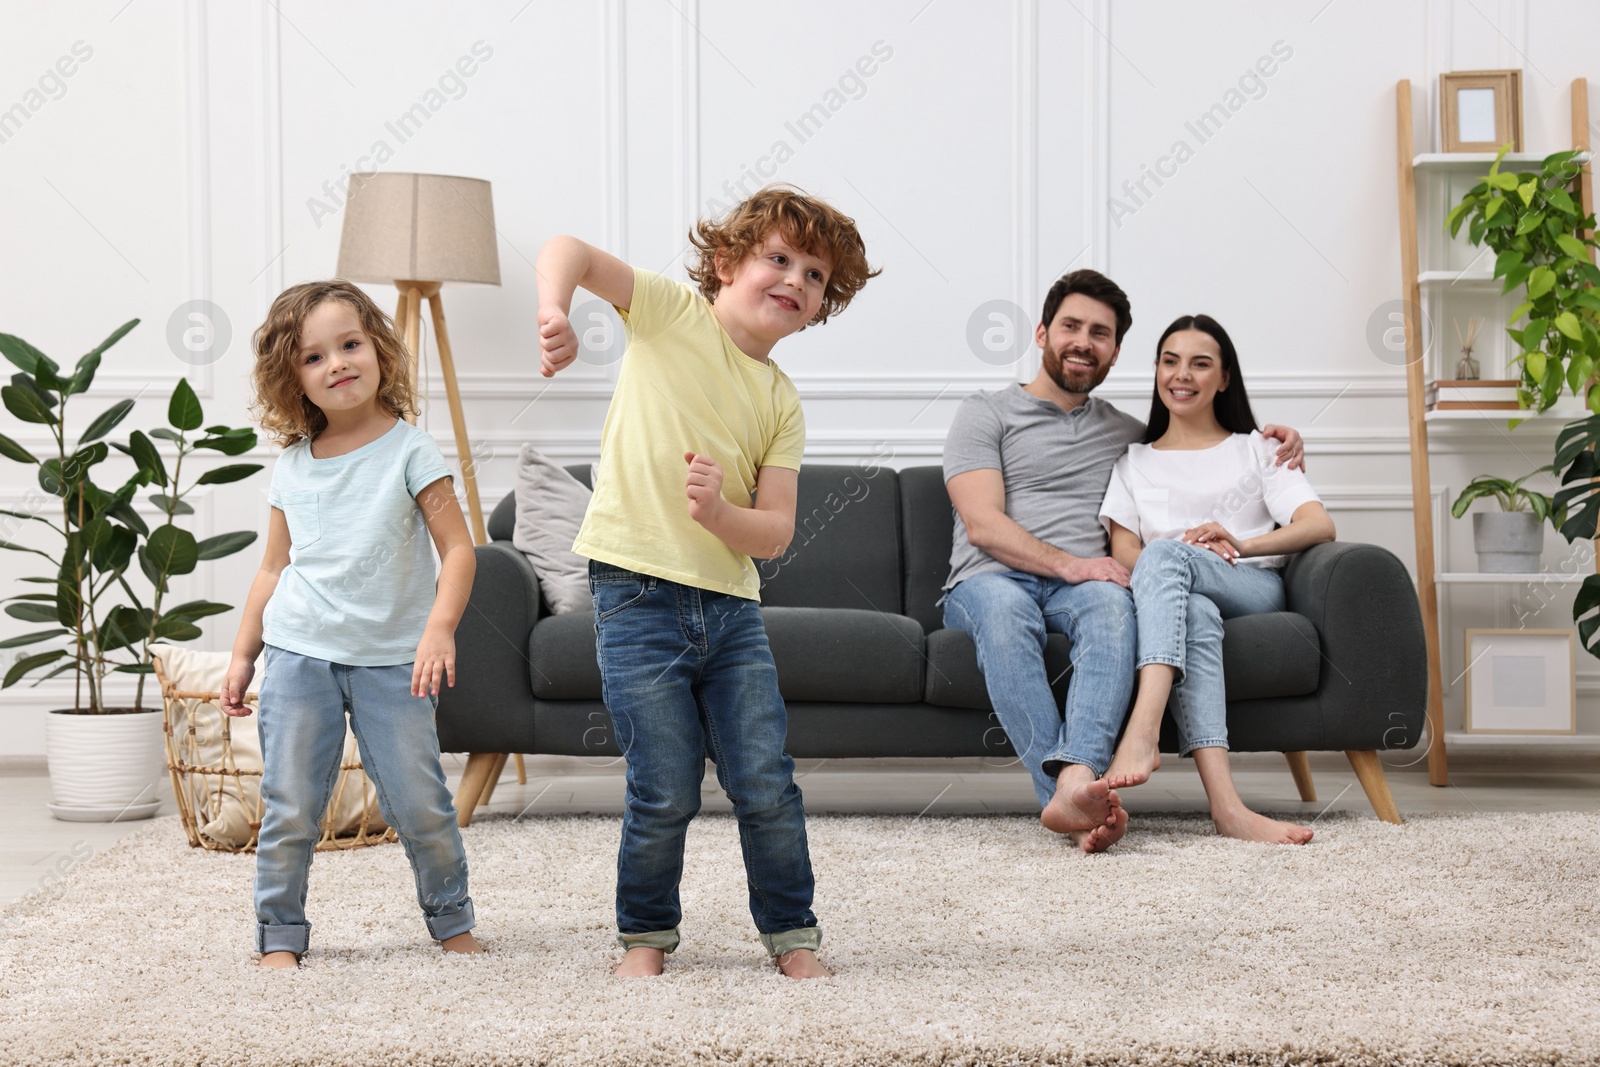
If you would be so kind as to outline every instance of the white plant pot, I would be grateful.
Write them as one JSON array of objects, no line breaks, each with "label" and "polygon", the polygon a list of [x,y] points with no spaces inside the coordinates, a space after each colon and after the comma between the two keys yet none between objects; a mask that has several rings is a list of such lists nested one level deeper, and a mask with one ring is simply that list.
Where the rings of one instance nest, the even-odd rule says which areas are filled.
[{"label": "white plant pot", "polygon": [[47,716],[46,751],[54,801],[49,807],[55,817],[68,821],[124,821],[151,817],[159,807],[162,797],[160,783],[165,774],[165,750],[161,709],[84,715],[54,710]]},{"label": "white plant pot", "polygon": [[1517,512],[1483,512],[1473,514],[1474,542],[1481,573],[1535,573],[1539,571],[1543,539],[1542,525],[1530,511]]}]

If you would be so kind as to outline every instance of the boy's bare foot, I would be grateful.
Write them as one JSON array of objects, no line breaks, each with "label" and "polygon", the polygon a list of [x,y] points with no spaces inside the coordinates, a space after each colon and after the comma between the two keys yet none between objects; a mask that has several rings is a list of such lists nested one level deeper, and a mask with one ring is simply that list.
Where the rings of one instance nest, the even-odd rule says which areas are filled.
[{"label": "boy's bare foot", "polygon": [[832,972],[820,963],[814,951],[810,949],[797,949],[775,957],[775,962],[780,971],[789,978],[799,979],[832,977]]},{"label": "boy's bare foot", "polygon": [[473,954],[479,954],[485,951],[469,931],[451,937],[440,942],[439,943],[443,951],[450,953]]},{"label": "boy's bare foot", "polygon": [[1114,788],[1124,788],[1144,784],[1161,765],[1158,740],[1125,736],[1118,746],[1110,766],[1105,776]]},{"label": "boy's bare foot", "polygon": [[[1090,773],[1087,768],[1069,768],[1058,781],[1056,792],[1041,813],[1041,823],[1053,832],[1065,834],[1075,830],[1087,831],[1099,827],[1112,827],[1115,823],[1115,812],[1120,809],[1120,799],[1107,780],[1101,779],[1082,780]],[[1081,775],[1073,775],[1073,769],[1081,770]]]},{"label": "boy's bare foot", "polygon": [[1241,809],[1235,812],[1213,815],[1214,824],[1220,834],[1236,839],[1266,843],[1302,845],[1309,842],[1314,834],[1310,828],[1287,822],[1275,820],[1246,809]]},{"label": "boy's bare foot", "polygon": [[1069,831],[1069,837],[1086,853],[1103,852],[1126,834],[1129,818],[1127,811],[1120,807],[1113,809],[1113,821],[1110,825],[1098,826],[1086,831],[1081,830]]},{"label": "boy's bare foot", "polygon": [[262,954],[259,961],[259,966],[266,968],[281,969],[292,969],[298,966],[299,962],[295,954],[288,951],[275,951]]},{"label": "boy's bare foot", "polygon": [[627,978],[660,976],[663,971],[665,954],[662,950],[643,946],[627,949],[621,963],[613,970],[613,976]]}]

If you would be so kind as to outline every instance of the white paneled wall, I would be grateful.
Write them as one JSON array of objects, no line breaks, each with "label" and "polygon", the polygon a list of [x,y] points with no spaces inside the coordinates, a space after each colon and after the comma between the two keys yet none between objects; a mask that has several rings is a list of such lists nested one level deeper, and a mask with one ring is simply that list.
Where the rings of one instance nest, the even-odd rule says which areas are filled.
[{"label": "white paneled wall", "polygon": [[[137,396],[127,428],[159,425],[173,382],[187,374],[215,423],[247,420],[250,334],[280,289],[334,271],[346,175],[367,168],[464,174],[493,181],[503,286],[446,286],[445,298],[473,441],[493,456],[479,468],[486,509],[508,490],[517,445],[527,440],[571,462],[594,458],[615,366],[585,359],[552,383],[536,376],[534,259],[546,238],[574,232],[644,267],[679,274],[689,225],[771,179],[797,183],[855,216],[881,275],[839,319],[783,343],[776,355],[806,398],[812,462],[842,462],[886,451],[896,466],[937,462],[949,418],[966,393],[1032,377],[1036,354],[998,355],[969,339],[1014,305],[1025,337],[1051,280],[1073,266],[1107,269],[1131,295],[1136,322],[1103,395],[1143,416],[1154,340],[1172,316],[1205,310],[1234,333],[1259,419],[1298,426],[1341,535],[1413,557],[1403,375],[1369,346],[1368,318],[1398,294],[1393,84],[1406,76],[1417,86],[1419,149],[1436,147],[1434,79],[1448,69],[1522,66],[1527,145],[1535,151],[1567,147],[1570,79],[1593,76],[1600,9],[1517,0],[1318,0],[1230,3],[1004,0],[821,1],[801,8],[720,0],[515,0],[477,5],[110,0],[80,5],[8,5],[0,67],[0,327],[69,362],[129,317],[143,323],[109,354],[87,409]],[[1456,570],[1472,567],[1466,527],[1446,519],[1452,493],[1478,470],[1519,473],[1546,460],[1551,433],[1526,427],[1510,442],[1492,430],[1461,430],[1435,438],[1434,484],[1440,546]],[[1515,625],[1521,610],[1551,600],[1529,625],[1564,626],[1571,591],[1505,590],[1456,594],[1446,681],[1460,670],[1460,625]],[[180,362],[168,340],[168,317],[195,298],[214,301],[232,332],[226,352],[206,367]],[[5,691],[0,756],[43,752],[43,711],[71,697],[55,682]],[[197,496],[197,530],[265,529],[267,474]],[[204,568],[180,593],[241,603],[258,557],[254,550]],[[425,337],[429,427],[455,456],[431,336]],[[1580,664],[1580,729],[1600,733],[1600,681],[1586,656]],[[0,464],[0,497],[16,507],[32,489],[19,465]],[[238,612],[208,620],[206,647],[228,647]],[[42,447],[43,435],[2,413],[0,432]],[[5,555],[0,570],[9,590],[35,557]],[[1571,554],[1552,533],[1546,562]],[[1449,721],[1459,721],[1459,687],[1451,686]],[[0,618],[0,637],[25,628]]]}]

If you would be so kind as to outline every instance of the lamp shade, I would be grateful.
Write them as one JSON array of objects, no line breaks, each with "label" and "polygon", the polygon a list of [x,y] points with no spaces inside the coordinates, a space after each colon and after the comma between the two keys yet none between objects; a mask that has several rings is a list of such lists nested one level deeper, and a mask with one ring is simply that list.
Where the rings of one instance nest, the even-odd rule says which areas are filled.
[{"label": "lamp shade", "polygon": [[443,175],[385,172],[350,174],[338,263],[338,276],[352,281],[381,282],[408,280],[501,284],[490,182],[484,180]]}]

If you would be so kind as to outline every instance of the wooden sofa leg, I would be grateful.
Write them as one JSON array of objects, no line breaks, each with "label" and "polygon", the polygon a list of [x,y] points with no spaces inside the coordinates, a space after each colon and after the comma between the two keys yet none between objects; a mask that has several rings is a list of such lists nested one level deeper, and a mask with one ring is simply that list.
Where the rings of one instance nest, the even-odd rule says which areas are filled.
[{"label": "wooden sofa leg", "polygon": [[503,759],[503,755],[492,753],[470,753],[454,800],[458,816],[458,825],[463,828],[469,826],[474,811],[478,804],[498,760]]},{"label": "wooden sofa leg", "polygon": [[1300,796],[1303,802],[1314,802],[1316,798],[1315,788],[1310,769],[1307,755],[1304,751],[1284,753]]},{"label": "wooden sofa leg", "polygon": [[498,754],[490,771],[486,785],[478,802],[479,806],[488,806],[509,758],[509,754]]},{"label": "wooden sofa leg", "polygon": [[1388,785],[1376,752],[1371,750],[1346,750],[1346,755],[1360,782],[1377,816],[1384,821],[1399,825],[1402,821]]},{"label": "wooden sofa leg", "polygon": [[527,784],[527,778],[523,753],[516,753],[513,758],[516,770],[518,783],[522,785]]}]

